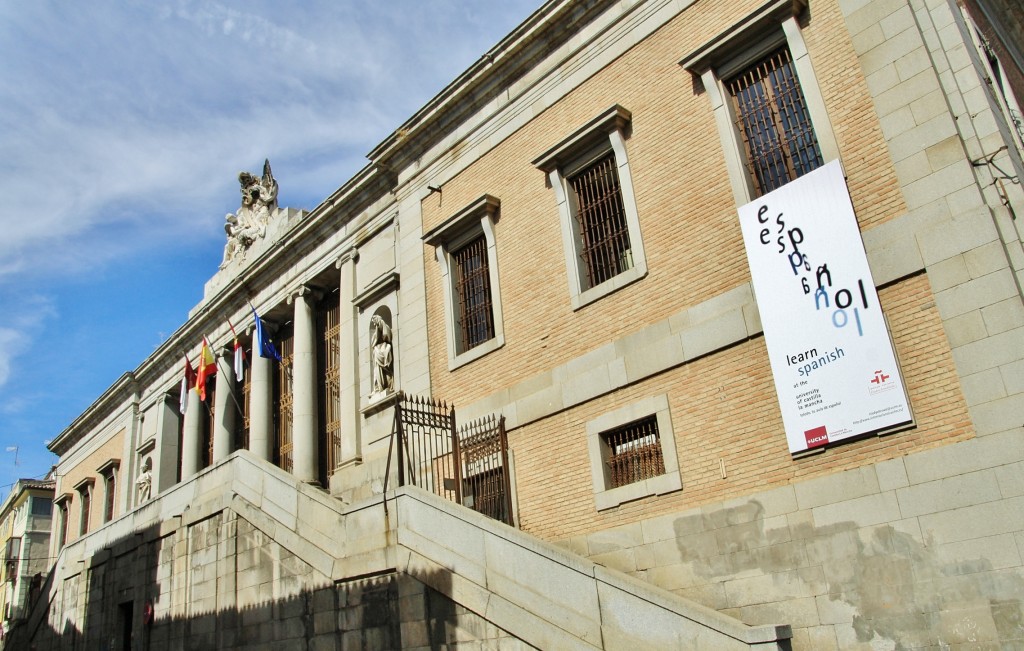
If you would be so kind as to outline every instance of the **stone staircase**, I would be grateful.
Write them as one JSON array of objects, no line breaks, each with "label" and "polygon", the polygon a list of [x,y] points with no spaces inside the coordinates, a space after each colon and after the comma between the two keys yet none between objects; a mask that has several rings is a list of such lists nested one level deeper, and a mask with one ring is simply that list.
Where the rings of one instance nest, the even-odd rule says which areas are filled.
[{"label": "stone staircase", "polygon": [[333,649],[366,648],[489,648],[488,640],[501,648],[642,650],[647,649],[788,649],[789,626],[747,626],[732,618],[585,559],[415,487],[406,487],[348,506],[242,450],[123,517],[63,548],[47,590],[10,648],[59,649],[69,633],[106,645],[114,614],[134,602],[136,614],[151,603],[152,621],[131,624],[134,635],[143,635],[149,648],[250,648],[279,642],[306,643],[288,648]]}]

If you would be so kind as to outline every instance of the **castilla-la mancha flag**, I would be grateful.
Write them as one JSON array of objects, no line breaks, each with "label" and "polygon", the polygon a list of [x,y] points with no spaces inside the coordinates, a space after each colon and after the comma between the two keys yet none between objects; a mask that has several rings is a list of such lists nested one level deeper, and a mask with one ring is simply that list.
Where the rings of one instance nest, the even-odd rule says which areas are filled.
[{"label": "castilla-la mancha flag", "polygon": [[182,414],[186,413],[188,406],[188,393],[195,387],[196,381],[196,374],[186,354],[184,357],[185,364],[184,369],[184,375],[182,379],[180,391],[180,411]]}]

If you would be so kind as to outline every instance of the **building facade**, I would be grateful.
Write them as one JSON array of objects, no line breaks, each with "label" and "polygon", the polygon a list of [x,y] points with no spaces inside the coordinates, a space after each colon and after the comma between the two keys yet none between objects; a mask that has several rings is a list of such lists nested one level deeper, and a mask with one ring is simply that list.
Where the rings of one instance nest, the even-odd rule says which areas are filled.
[{"label": "building facade", "polygon": [[3,614],[2,632],[4,637],[26,618],[28,610],[40,592],[43,580],[53,563],[49,555],[54,494],[54,484],[52,480],[21,479],[15,483],[8,497],[0,508],[0,542],[4,550],[4,563],[0,571],[0,581],[4,587],[0,595],[0,610]]},{"label": "building facade", "polygon": [[[574,2],[550,0],[369,154],[371,164],[310,212],[278,208],[273,172],[240,175],[241,208],[229,218],[224,262],[185,324],[50,444],[57,455],[55,570],[29,632],[45,648],[76,648],[113,629],[115,648],[196,643],[226,649],[297,639],[328,648],[406,648],[491,642],[537,648],[730,648],[858,649],[1012,647],[1023,640],[1024,340],[1021,157],[1014,32],[992,48],[987,4],[904,0]],[[400,407],[408,394],[452,402],[460,424],[500,415],[509,442],[501,463],[516,533],[396,486],[407,469]],[[467,505],[471,486],[491,486],[483,466],[459,458],[454,482],[439,469],[452,448],[422,462],[437,484]],[[208,358],[217,369],[183,411],[178,389],[188,366],[205,377]],[[370,590],[392,614],[381,619],[347,610]],[[588,579],[562,600],[550,577],[568,568]],[[294,627],[246,628],[287,612],[297,618]],[[235,331],[249,362],[234,372]],[[490,563],[531,552],[514,570]],[[425,514],[462,523],[432,528]]]}]

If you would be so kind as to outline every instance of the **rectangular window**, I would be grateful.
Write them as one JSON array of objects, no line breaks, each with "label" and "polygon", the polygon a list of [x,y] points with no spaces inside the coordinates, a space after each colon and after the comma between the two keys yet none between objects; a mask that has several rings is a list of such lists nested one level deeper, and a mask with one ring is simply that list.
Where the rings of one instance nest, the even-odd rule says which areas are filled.
[{"label": "rectangular window", "polygon": [[613,151],[609,152],[568,179],[568,184],[572,191],[577,222],[581,239],[579,254],[585,274],[585,290],[596,286],[631,268],[632,260],[626,215]]},{"label": "rectangular window", "polygon": [[459,306],[457,321],[460,344],[460,354],[494,338],[494,324],[486,239],[482,233],[463,247],[452,253],[455,268],[457,295]]},{"label": "rectangular window", "polygon": [[116,487],[116,481],[114,473],[112,472],[106,476],[105,485],[105,500],[103,521],[106,523],[113,519],[115,507]]},{"label": "rectangular window", "polygon": [[809,17],[804,11],[807,3],[788,0],[769,0],[691,52],[679,63],[697,78],[710,103],[735,201],[740,207],[829,162],[840,158],[838,145],[802,32],[802,26]]},{"label": "rectangular window", "polygon": [[652,415],[642,419],[602,433],[601,437],[608,450],[607,464],[610,478],[610,488],[616,488],[664,474],[665,470],[656,416]]},{"label": "rectangular window", "polygon": [[60,526],[58,538],[58,549],[63,548],[67,541],[69,514],[69,509],[66,499],[60,504]]},{"label": "rectangular window", "polygon": [[81,516],[80,523],[80,535],[85,535],[89,531],[91,511],[91,488],[87,487],[80,492],[81,500],[81,507],[80,512]]},{"label": "rectangular window", "polygon": [[500,211],[500,199],[491,195],[485,194],[427,232],[423,237],[424,243],[434,246],[442,277],[449,369],[453,370],[492,352],[504,345],[501,298],[499,282],[496,227]]},{"label": "rectangular window", "polygon": [[251,344],[244,350],[245,358],[249,367],[243,375],[242,390],[242,416],[239,420],[239,425],[236,429],[235,449],[249,449],[249,438],[251,422],[251,384],[252,374],[250,365],[253,358],[253,353]]},{"label": "rectangular window", "polygon": [[748,170],[754,185],[755,196],[761,196],[822,165],[823,161],[802,90],[794,71],[789,49],[784,46],[771,53],[724,82],[733,103],[736,119],[736,126],[743,142]]},{"label": "rectangular window", "polygon": [[571,305],[576,310],[645,277],[647,268],[626,143],[631,130],[631,112],[620,105],[613,105],[566,137],[533,161],[533,165],[545,173],[555,196],[561,227]]},{"label": "rectangular window", "polygon": [[278,351],[281,356],[281,362],[277,364],[276,385],[277,392],[276,453],[276,462],[279,467],[288,472],[292,471],[292,460],[293,394],[292,371],[294,348],[294,339],[289,331],[280,337]]},{"label": "rectangular window", "polygon": [[52,516],[53,502],[47,499],[40,497],[31,497],[31,514],[35,516],[48,517]]},{"label": "rectangular window", "polygon": [[321,344],[318,358],[319,380],[318,384],[320,413],[320,434],[318,441],[321,464],[319,471],[321,486],[328,486],[331,475],[341,462],[341,402],[340,395],[341,381],[340,377],[342,360],[340,335],[341,329],[340,318],[341,314],[339,293],[335,291],[327,295],[318,308],[318,328]]},{"label": "rectangular window", "polygon": [[647,398],[602,415],[586,423],[588,449],[596,509],[600,511],[618,506],[627,502],[680,490],[682,485],[667,394]]},{"label": "rectangular window", "polygon": [[206,387],[207,401],[204,403],[197,400],[195,405],[190,405],[190,408],[197,407],[203,410],[204,417],[201,418],[201,436],[202,440],[201,447],[202,456],[201,461],[201,468],[206,468],[212,465],[214,440],[214,433],[216,426],[216,416],[215,412],[217,375],[211,375],[206,380]]}]

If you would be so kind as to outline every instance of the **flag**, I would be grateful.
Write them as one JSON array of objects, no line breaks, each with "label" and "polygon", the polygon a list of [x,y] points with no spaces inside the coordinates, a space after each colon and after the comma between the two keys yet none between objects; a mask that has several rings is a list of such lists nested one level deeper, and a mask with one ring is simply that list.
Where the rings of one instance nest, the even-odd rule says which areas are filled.
[{"label": "flag", "polygon": [[229,319],[228,323],[234,338],[234,364],[233,364],[236,377],[239,382],[244,381],[244,375],[245,353],[240,342],[233,326]]},{"label": "flag", "polygon": [[262,320],[258,315],[254,307],[250,304],[254,316],[256,333],[256,339],[258,343],[259,353],[261,357],[274,359],[280,362],[282,358],[272,343],[264,327]]},{"label": "flag", "polygon": [[195,385],[196,378],[194,370],[186,354],[184,357],[185,364],[184,371],[184,375],[181,382],[180,397],[180,411],[183,415],[187,411],[188,403],[188,394]]},{"label": "flag", "polygon": [[206,401],[207,377],[216,373],[216,361],[208,341],[204,335],[198,366],[196,384],[196,389],[201,401]]}]

